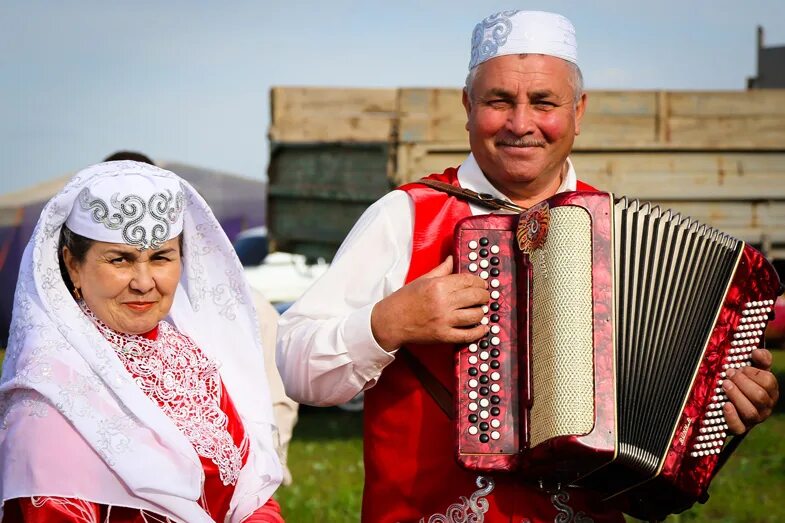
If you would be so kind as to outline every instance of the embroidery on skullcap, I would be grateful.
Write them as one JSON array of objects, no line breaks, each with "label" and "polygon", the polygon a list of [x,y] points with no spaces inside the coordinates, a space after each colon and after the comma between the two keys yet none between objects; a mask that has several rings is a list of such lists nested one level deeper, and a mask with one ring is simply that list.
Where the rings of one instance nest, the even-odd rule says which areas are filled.
[{"label": "embroidery on skullcap", "polygon": [[475,26],[472,35],[469,71],[493,57],[516,54],[541,54],[554,56],[577,64],[577,46],[574,25],[564,16],[553,13],[537,11],[508,10],[493,14],[484,19]]},{"label": "embroidery on skullcap", "polygon": [[66,225],[74,232],[90,239],[112,243],[121,243],[136,247],[140,250],[160,248],[162,244],[182,233],[185,204],[185,191],[178,180],[141,167],[137,168],[134,162],[118,162],[126,165],[118,165],[117,175],[101,176],[89,181],[80,191],[66,221]]},{"label": "embroidery on skullcap", "polygon": [[[121,230],[122,238],[128,245],[137,246],[141,251],[149,248],[156,249],[169,239],[171,225],[178,221],[184,206],[184,194],[181,189],[174,195],[168,190],[153,194],[147,202],[137,194],[129,194],[121,198],[119,193],[113,194],[110,200],[111,207],[118,212],[111,213],[107,202],[91,194],[89,188],[85,187],[78,195],[78,201],[81,208],[89,212],[94,222],[101,224],[111,230]],[[146,221],[151,223],[142,223],[146,216],[150,218]]]},{"label": "embroidery on skullcap", "polygon": [[472,37],[471,58],[469,68],[470,70],[480,63],[496,55],[500,46],[505,44],[508,36],[512,30],[512,24],[510,17],[518,12],[518,10],[510,10],[493,14],[484,19],[475,26]]}]

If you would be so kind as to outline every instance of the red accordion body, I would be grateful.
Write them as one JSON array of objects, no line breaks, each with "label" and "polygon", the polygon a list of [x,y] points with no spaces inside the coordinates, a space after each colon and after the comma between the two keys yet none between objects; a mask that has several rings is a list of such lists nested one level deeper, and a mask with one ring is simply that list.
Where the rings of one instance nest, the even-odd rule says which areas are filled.
[{"label": "red accordion body", "polygon": [[735,239],[672,212],[603,193],[572,192],[557,195],[519,215],[488,215],[465,218],[456,226],[454,246],[455,271],[476,274],[487,280],[492,296],[483,321],[492,327],[488,336],[456,352],[457,460],[466,468],[479,471],[507,471],[550,483],[575,484],[596,490],[637,517],[659,517],[688,506],[706,492],[727,434],[721,409],[726,399],[721,387],[725,369],[749,365],[749,353],[760,344],[780,284],[775,270],[759,252]]}]

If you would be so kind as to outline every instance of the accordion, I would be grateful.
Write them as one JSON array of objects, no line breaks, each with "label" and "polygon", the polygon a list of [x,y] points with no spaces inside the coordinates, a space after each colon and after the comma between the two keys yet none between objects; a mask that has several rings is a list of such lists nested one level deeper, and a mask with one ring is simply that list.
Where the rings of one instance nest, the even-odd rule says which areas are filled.
[{"label": "accordion", "polygon": [[637,517],[660,517],[688,507],[705,494],[727,436],[722,409],[727,399],[721,385],[728,369],[750,365],[750,351],[762,345],[763,333],[780,290],[778,274],[763,255],[745,243],[669,210],[605,193],[573,192],[556,195],[519,215],[487,215],[464,218],[455,228],[454,251],[455,272],[475,274],[487,280],[491,298],[482,321],[491,327],[487,336],[456,351],[457,460],[463,467],[478,471],[504,471],[549,484],[575,485],[593,489],[612,504]]}]

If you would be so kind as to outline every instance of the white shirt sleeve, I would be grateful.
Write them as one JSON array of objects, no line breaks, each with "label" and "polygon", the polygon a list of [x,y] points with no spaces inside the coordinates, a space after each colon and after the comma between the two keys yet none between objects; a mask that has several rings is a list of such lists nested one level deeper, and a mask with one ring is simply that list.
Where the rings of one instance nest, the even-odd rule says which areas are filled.
[{"label": "white shirt sleeve", "polygon": [[340,404],[349,400],[361,391],[374,385],[384,367],[394,361],[394,356],[380,347],[372,335],[370,319],[372,309],[377,302],[402,287],[408,272],[411,257],[414,205],[404,191],[391,191],[367,209],[355,225],[338,251],[329,269],[295,304],[286,311],[279,321],[277,347],[277,364],[288,395],[297,402],[323,406]]}]

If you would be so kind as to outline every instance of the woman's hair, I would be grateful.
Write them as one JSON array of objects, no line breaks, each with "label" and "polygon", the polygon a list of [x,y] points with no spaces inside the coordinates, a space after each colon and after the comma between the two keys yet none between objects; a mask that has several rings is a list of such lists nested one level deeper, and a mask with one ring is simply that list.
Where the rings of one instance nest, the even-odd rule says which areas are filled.
[{"label": "woman's hair", "polygon": [[64,224],[61,229],[59,239],[57,252],[61,276],[69,291],[73,292],[74,286],[71,280],[65,265],[63,254],[64,247],[67,247],[72,255],[79,264],[83,263],[90,248],[96,241],[85,237],[73,232]]}]

